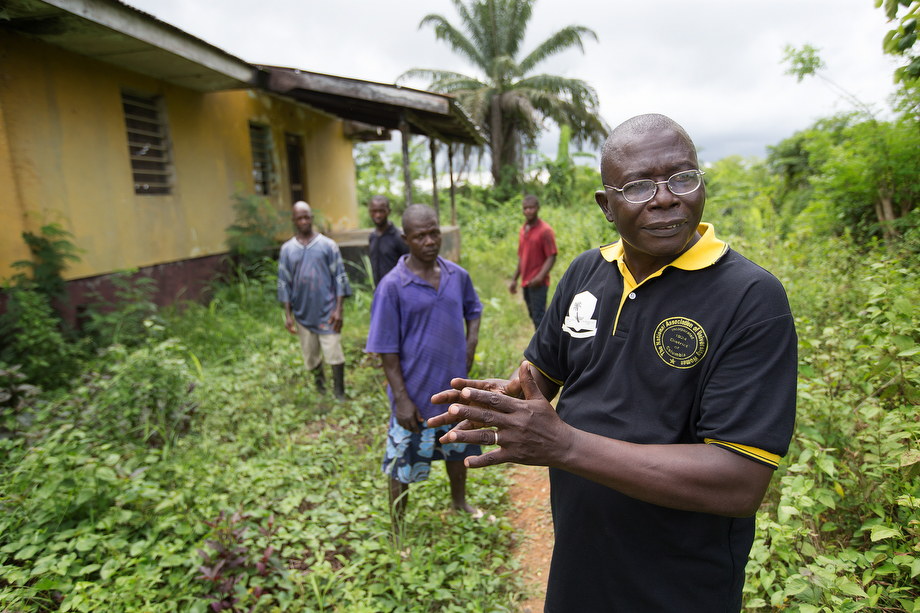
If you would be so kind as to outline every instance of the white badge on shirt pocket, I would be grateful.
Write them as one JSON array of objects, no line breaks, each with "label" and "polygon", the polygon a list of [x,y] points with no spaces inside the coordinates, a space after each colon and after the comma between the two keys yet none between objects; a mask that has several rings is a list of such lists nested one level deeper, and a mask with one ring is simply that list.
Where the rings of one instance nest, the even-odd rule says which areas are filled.
[{"label": "white badge on shirt pocket", "polygon": [[573,298],[568,311],[568,315],[564,318],[562,329],[574,338],[586,338],[595,336],[597,331],[597,321],[593,318],[597,304],[597,298],[588,291],[584,291],[576,294]]}]

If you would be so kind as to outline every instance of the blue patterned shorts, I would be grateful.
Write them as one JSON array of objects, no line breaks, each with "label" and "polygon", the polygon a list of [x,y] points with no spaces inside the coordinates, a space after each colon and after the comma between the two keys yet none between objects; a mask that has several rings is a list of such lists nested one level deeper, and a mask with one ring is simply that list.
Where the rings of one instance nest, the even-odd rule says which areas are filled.
[{"label": "blue patterned shorts", "polygon": [[384,459],[382,463],[382,472],[389,477],[404,484],[423,481],[428,478],[432,460],[461,461],[467,457],[481,455],[481,446],[459,443],[441,444],[438,439],[452,429],[453,425],[430,428],[420,427],[421,433],[414,433],[404,428],[391,416]]}]

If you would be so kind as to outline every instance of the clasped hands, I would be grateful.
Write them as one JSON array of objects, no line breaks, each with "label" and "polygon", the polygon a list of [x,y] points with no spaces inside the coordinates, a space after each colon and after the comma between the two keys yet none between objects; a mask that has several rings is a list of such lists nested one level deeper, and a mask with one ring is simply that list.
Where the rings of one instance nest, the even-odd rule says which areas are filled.
[{"label": "clasped hands", "polygon": [[441,443],[460,443],[486,445],[495,445],[497,429],[499,448],[479,456],[467,458],[464,463],[472,469],[508,462],[530,465],[557,466],[562,464],[571,447],[573,429],[561,420],[538,386],[529,363],[524,362],[518,370],[518,377],[510,380],[491,379],[487,380],[473,380],[456,378],[451,381],[451,388],[432,396],[432,404],[450,404],[446,412],[428,420],[427,427],[437,427],[450,424],[458,424],[440,439]]}]

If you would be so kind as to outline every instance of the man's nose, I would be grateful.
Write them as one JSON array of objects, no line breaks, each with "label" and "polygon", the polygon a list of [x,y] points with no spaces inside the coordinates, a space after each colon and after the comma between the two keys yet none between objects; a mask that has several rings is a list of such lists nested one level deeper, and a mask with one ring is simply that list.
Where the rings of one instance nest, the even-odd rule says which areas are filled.
[{"label": "man's nose", "polygon": [[672,193],[667,184],[667,181],[656,182],[657,190],[649,205],[653,207],[669,208],[680,204],[679,198]]}]

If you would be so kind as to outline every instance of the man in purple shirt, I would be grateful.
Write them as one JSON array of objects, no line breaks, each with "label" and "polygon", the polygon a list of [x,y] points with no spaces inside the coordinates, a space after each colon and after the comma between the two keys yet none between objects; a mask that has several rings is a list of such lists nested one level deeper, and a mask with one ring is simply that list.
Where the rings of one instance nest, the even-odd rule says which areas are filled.
[{"label": "man in purple shirt", "polygon": [[425,428],[424,421],[442,411],[431,403],[431,396],[448,386],[452,378],[465,376],[471,366],[477,343],[482,307],[468,274],[463,268],[440,257],[441,235],[437,216],[431,208],[419,204],[408,207],[403,215],[403,237],[409,248],[409,255],[401,258],[394,269],[382,278],[373,299],[366,351],[380,354],[387,379],[391,411],[387,444],[382,470],[389,478],[389,492],[394,528],[398,528],[405,513],[409,484],[427,479],[432,459],[444,459],[450,483],[453,509],[474,514],[481,513],[467,504],[465,496],[466,468],[464,458],[482,453],[478,445],[440,443],[438,439],[450,428]]}]

